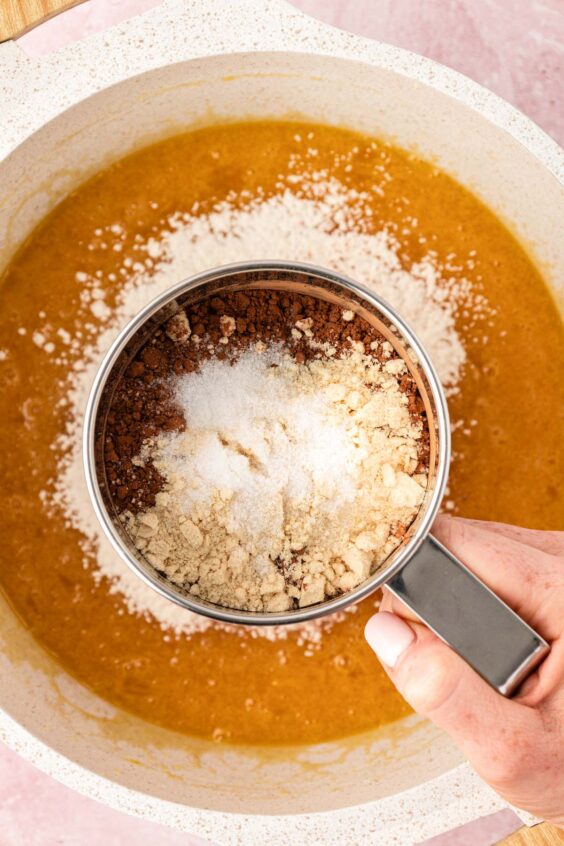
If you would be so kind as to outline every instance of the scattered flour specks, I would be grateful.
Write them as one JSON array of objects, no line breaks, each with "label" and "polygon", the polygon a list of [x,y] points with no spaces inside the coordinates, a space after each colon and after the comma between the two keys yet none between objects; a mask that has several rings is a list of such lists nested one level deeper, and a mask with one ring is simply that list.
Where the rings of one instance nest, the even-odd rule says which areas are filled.
[{"label": "scattered flour specks", "polygon": [[[83,533],[85,554],[96,561],[95,578],[109,578],[113,592],[122,596],[129,610],[155,618],[163,628],[179,634],[203,630],[214,624],[160,597],[122,563],[104,536],[91,507],[83,473],[81,450],[82,418],[91,385],[102,357],[120,330],[145,305],[170,286],[195,273],[232,262],[266,259],[279,259],[310,262],[343,272],[377,292],[411,324],[430,354],[447,390],[455,390],[465,361],[465,351],[456,330],[455,318],[458,308],[479,305],[479,295],[474,294],[468,284],[443,275],[431,256],[407,269],[398,258],[398,245],[387,231],[372,233],[365,224],[367,218],[366,197],[351,191],[333,179],[323,178],[285,188],[270,198],[233,197],[202,214],[197,207],[192,214],[175,214],[164,223],[162,233],[146,241],[136,236],[137,260],[125,256],[118,272],[121,284],[116,304],[109,308],[105,301],[102,274],[77,273],[76,282],[81,288],[81,327],[72,338],[55,330],[57,360],[66,367],[62,402],[68,412],[67,429],[52,446],[60,456],[58,477],[42,496],[45,507],[61,509],[69,524]],[[104,249],[117,238],[121,242],[124,230],[117,224],[104,232],[97,230],[91,248]],[[301,625],[300,636],[305,643],[318,642],[326,622]],[[288,629],[264,627],[252,631],[253,637],[286,638]]]}]

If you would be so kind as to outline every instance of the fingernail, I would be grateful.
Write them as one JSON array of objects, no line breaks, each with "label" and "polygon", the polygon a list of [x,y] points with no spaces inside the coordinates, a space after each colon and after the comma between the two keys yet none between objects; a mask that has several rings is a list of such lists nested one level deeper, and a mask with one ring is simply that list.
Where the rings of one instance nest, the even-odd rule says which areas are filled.
[{"label": "fingernail", "polygon": [[399,617],[391,613],[385,612],[379,612],[368,621],[365,628],[365,638],[380,660],[390,668],[394,668],[399,658],[414,640],[415,634],[412,628]]}]

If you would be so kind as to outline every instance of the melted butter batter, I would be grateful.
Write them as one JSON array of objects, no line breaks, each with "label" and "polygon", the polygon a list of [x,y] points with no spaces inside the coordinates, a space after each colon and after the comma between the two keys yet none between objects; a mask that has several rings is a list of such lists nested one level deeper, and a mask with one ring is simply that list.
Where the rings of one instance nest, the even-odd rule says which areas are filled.
[{"label": "melted butter batter", "polygon": [[[157,625],[127,613],[120,598],[109,594],[106,583],[95,586],[91,566],[85,566],[77,532],[65,527],[62,516],[46,517],[37,497],[56,473],[56,456],[49,446],[66,424],[57,365],[29,338],[46,320],[75,334],[79,289],[74,280],[77,271],[111,273],[122,264],[123,254],[86,250],[95,229],[121,222],[127,230],[126,253],[138,233],[145,240],[166,214],[190,210],[195,201],[222,200],[230,191],[273,192],[279,175],[288,172],[290,155],[304,152],[295,134],[314,133],[310,144],[317,149],[316,166],[370,194],[381,151],[386,154],[384,195],[373,194],[374,227],[396,223],[406,264],[414,263],[432,246],[441,261],[475,252],[475,269],[464,273],[471,281],[481,277],[485,295],[497,311],[485,341],[461,313],[458,323],[469,357],[459,394],[450,401],[451,418],[477,422],[455,432],[449,499],[463,516],[504,521],[537,528],[561,528],[562,501],[557,491],[561,396],[562,331],[557,311],[537,270],[500,221],[462,186],[428,164],[350,132],[326,127],[269,122],[210,128],[172,138],[119,161],[72,193],[33,233],[2,276],[0,347],[9,353],[0,364],[0,388],[5,399],[0,428],[0,497],[3,504],[3,541],[0,547],[0,584],[18,613],[36,637],[73,675],[109,701],[170,729],[234,742],[257,743],[296,743],[317,742],[363,731],[402,717],[409,712],[364,642],[361,631],[376,602],[370,598],[325,636],[318,651],[305,649],[292,637],[275,643],[214,630],[180,639],[165,638]],[[352,171],[337,161],[334,154],[352,157]],[[416,230],[405,225],[412,216],[419,221]]]}]

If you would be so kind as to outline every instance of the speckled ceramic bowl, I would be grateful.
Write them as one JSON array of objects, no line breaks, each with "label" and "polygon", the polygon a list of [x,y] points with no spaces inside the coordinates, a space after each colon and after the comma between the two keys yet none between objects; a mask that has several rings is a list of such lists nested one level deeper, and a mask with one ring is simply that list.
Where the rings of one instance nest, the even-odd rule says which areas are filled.
[{"label": "speckled ceramic bowl", "polygon": [[[521,113],[461,75],[405,51],[347,34],[315,22],[279,0],[168,0],[145,15],[39,59],[29,59],[13,42],[0,46],[0,260],[3,264],[46,212],[89,174],[135,148],[191,126],[243,118],[296,116],[357,129],[392,141],[435,162],[482,198],[526,245],[557,295],[557,280],[564,278],[562,154],[556,145]],[[0,621],[0,729],[2,738],[32,762],[71,787],[123,810],[224,843],[333,843],[410,844],[503,806],[467,767],[445,737],[422,720],[410,719],[385,731],[313,747],[273,750],[218,746],[157,729],[111,707],[75,682],[37,645],[3,601]]]}]

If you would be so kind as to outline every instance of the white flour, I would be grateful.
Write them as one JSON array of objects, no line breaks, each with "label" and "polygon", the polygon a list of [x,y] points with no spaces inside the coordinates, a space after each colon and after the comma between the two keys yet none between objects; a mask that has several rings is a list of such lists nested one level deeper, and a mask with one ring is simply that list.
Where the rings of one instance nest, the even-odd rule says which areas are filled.
[{"label": "white flour", "polygon": [[[90,503],[83,474],[81,450],[82,418],[89,390],[101,359],[118,332],[142,307],[173,284],[202,270],[233,262],[269,258],[312,262],[347,274],[380,294],[409,322],[426,347],[447,389],[455,389],[466,356],[453,319],[459,306],[476,304],[480,298],[473,295],[468,284],[444,279],[431,258],[404,270],[393,239],[385,232],[370,234],[362,224],[366,214],[363,196],[354,194],[334,180],[314,180],[306,186],[295,186],[267,199],[246,200],[242,208],[240,197],[216,206],[210,214],[175,215],[166,222],[160,235],[144,243],[137,235],[138,262],[126,258],[119,272],[123,282],[115,308],[107,308],[99,279],[77,273],[77,283],[81,285],[83,331],[72,338],[60,338],[55,353],[70,373],[63,384],[69,417],[67,430],[52,447],[61,454],[58,476],[42,497],[46,507],[62,509],[69,524],[83,533],[85,552],[96,557],[96,576],[109,578],[114,592],[122,595],[129,611],[154,617],[164,629],[171,629],[178,634],[204,630],[212,624],[207,619],[193,614],[158,596],[122,563],[102,533]],[[121,247],[122,230],[116,226],[94,232]],[[322,624],[316,623],[301,627],[305,640],[318,641]],[[262,628],[253,634],[273,639],[286,637],[287,629]],[[97,319],[97,325],[87,318],[93,313]]]}]

